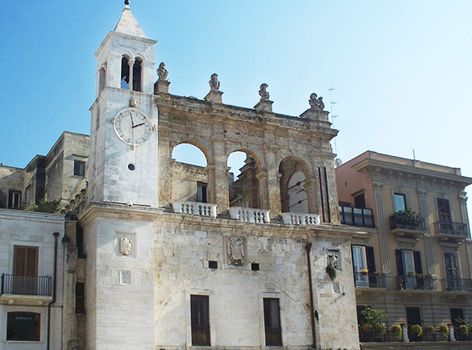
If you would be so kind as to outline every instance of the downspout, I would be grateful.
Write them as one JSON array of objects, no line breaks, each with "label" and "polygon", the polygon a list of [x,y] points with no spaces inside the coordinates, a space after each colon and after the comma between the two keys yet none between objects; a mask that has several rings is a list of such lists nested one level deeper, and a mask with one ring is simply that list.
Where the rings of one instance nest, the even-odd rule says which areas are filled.
[{"label": "downspout", "polygon": [[56,284],[57,274],[57,268],[58,242],[59,232],[54,232],[53,235],[55,237],[54,254],[54,261],[53,282],[53,288],[52,299],[48,304],[48,308],[47,329],[47,345],[46,350],[50,350],[50,346],[51,320],[51,311],[52,303],[53,305],[56,301],[56,290],[57,282]]},{"label": "downspout", "polygon": [[310,254],[312,246],[312,243],[307,243],[305,247],[306,251],[307,261],[308,273],[309,281],[310,303],[310,308],[312,335],[312,349],[316,349],[317,345],[316,344],[316,339],[315,318],[315,313],[313,295],[312,274],[311,267],[311,263]]}]

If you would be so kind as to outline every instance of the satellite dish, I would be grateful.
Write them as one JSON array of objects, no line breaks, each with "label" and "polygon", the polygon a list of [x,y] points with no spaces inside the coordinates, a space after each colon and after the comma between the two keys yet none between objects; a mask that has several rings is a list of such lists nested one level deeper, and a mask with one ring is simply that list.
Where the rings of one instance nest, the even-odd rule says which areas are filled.
[{"label": "satellite dish", "polygon": [[338,166],[342,165],[343,162],[342,161],[340,158],[336,158],[334,161],[335,168],[336,167],[340,167]]}]

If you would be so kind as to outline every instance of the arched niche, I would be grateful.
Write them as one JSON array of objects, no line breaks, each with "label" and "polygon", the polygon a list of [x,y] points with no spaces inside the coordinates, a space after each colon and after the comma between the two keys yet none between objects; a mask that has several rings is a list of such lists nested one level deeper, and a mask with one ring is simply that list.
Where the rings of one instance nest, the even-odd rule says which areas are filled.
[{"label": "arched niche", "polygon": [[282,160],[279,167],[281,204],[282,212],[288,212],[309,213],[309,192],[307,189],[307,177],[308,171],[306,166],[302,160],[293,157],[289,157]]},{"label": "arched niche", "polygon": [[172,201],[181,201],[200,202],[207,203],[209,198],[208,193],[208,179],[207,168],[208,162],[204,152],[198,147],[193,144],[187,143],[181,143],[172,148],[172,157],[170,169],[171,173]]}]

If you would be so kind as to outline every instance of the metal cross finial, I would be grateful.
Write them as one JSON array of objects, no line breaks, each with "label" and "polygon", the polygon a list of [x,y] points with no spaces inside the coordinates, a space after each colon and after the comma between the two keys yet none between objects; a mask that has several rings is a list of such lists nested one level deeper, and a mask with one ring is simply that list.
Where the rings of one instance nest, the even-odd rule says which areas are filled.
[{"label": "metal cross finial", "polygon": [[129,5],[129,0],[125,0],[124,3],[125,5]]}]

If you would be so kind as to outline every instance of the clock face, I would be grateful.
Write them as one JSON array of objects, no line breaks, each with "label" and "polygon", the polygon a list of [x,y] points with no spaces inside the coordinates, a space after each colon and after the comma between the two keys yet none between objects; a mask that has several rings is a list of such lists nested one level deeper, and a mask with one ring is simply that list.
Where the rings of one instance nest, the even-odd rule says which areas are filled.
[{"label": "clock face", "polygon": [[118,137],[125,143],[134,146],[139,146],[145,143],[151,136],[153,129],[150,120],[143,114],[137,110],[132,108],[128,108],[118,113],[118,114],[114,119],[114,129]]}]

